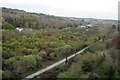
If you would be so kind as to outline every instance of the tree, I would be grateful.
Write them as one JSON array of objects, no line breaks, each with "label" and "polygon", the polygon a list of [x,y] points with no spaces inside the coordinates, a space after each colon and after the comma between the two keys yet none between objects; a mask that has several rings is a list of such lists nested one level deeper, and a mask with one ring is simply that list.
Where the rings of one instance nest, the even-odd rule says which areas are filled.
[{"label": "tree", "polygon": [[26,23],[24,24],[25,28],[29,28],[29,26],[28,22],[24,22]]},{"label": "tree", "polygon": [[112,29],[115,29],[116,27],[117,26],[113,24],[112,27]]},{"label": "tree", "polygon": [[14,30],[15,28],[13,25],[6,22],[5,22],[2,27],[3,29],[8,30]]}]

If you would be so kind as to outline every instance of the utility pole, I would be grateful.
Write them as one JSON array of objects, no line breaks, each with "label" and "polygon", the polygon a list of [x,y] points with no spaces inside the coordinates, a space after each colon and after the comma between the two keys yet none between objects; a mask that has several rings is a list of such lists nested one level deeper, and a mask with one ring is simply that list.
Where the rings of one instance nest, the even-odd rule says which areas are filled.
[{"label": "utility pole", "polygon": [[68,53],[68,48],[67,46],[66,53],[66,66],[68,63],[68,59],[67,61]]},{"label": "utility pole", "polygon": [[76,57],[77,48],[75,48],[75,55]]},{"label": "utility pole", "polygon": [[65,64],[68,65],[68,58],[67,60],[68,54],[68,47],[71,45],[66,45],[66,60]]}]

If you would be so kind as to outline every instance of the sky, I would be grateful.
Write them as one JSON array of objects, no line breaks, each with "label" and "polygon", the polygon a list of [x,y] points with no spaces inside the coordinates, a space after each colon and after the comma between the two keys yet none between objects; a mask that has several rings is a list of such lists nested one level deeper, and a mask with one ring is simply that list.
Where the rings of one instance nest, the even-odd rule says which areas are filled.
[{"label": "sky", "polygon": [[0,7],[4,7],[16,9],[24,10],[28,12],[34,12],[48,14],[57,16],[70,17],[87,18],[91,18],[108,19],[118,19],[118,4],[119,0],[0,0]]}]

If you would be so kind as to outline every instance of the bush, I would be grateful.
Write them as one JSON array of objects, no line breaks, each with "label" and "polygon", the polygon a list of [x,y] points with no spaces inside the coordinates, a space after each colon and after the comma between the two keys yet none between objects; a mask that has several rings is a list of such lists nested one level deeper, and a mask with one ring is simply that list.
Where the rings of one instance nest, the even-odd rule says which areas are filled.
[{"label": "bush", "polygon": [[45,51],[40,51],[38,55],[42,57],[42,58],[46,58],[47,54]]},{"label": "bush", "polygon": [[13,74],[17,76],[21,73],[27,72],[26,71],[31,69],[35,69],[37,65],[37,62],[34,56],[32,55],[28,55],[23,57],[19,56],[13,57],[6,60],[5,61],[6,69],[7,69],[13,72]]},{"label": "bush", "polygon": [[16,53],[13,51],[6,52],[8,51],[3,51],[3,55],[2,53],[3,58],[7,59],[14,56]]},{"label": "bush", "polygon": [[88,79],[90,80],[94,80],[98,78],[99,76],[95,73],[91,73],[88,75]]},{"label": "bush", "polygon": [[10,58],[6,60],[5,61],[6,69],[7,69],[14,72],[15,76],[16,75],[25,71],[23,68],[24,67],[21,63],[22,61],[22,57],[18,56]]},{"label": "bush", "polygon": [[105,61],[105,53],[102,51],[98,51],[96,55],[96,59],[97,59],[95,62],[96,67],[102,64],[103,61]]},{"label": "bush", "polygon": [[81,64],[82,66],[82,70],[84,73],[89,72],[91,72],[94,68],[95,64],[94,64],[96,60],[96,54],[90,53],[91,52],[87,52],[83,55],[79,57],[81,57],[80,61],[81,59],[80,63],[83,63]]},{"label": "bush", "polygon": [[14,26],[6,22],[4,23],[2,28],[6,30],[14,30],[16,28]]},{"label": "bush", "polygon": [[13,76],[11,72],[7,70],[3,71],[2,72],[2,77],[5,78],[13,78]]},{"label": "bush", "polygon": [[[112,66],[106,67],[103,66],[101,67],[97,70],[96,71],[96,72],[100,77],[105,78],[115,78],[115,70]],[[118,76],[118,75],[117,74],[117,76]]]},{"label": "bush", "polygon": [[34,54],[38,54],[38,49],[36,47],[34,50]]},{"label": "bush", "polygon": [[35,57],[37,64],[38,68],[40,65],[41,67],[42,57],[38,55],[35,55]]},{"label": "bush", "polygon": [[82,70],[85,74],[87,72],[91,72],[93,69],[92,64],[93,63],[86,60],[84,61],[83,62]]},{"label": "bush", "polygon": [[80,76],[81,75],[77,72],[73,72],[67,71],[65,72],[59,73],[57,77],[58,78],[79,78]]},{"label": "bush", "polygon": [[106,45],[103,43],[99,43],[97,46],[97,50],[101,51],[106,49]]},{"label": "bush", "polygon": [[50,54],[50,59],[54,59],[55,57],[55,53],[50,53],[49,56]]},{"label": "bush", "polygon": [[92,36],[87,39],[87,45],[91,45],[97,41],[99,40],[98,36],[94,35]]},{"label": "bush", "polygon": [[34,51],[31,49],[27,49],[26,54],[28,55],[33,54]]},{"label": "bush", "polygon": [[5,60],[5,64],[7,69],[11,70],[13,67],[14,58],[10,58]]},{"label": "bush", "polygon": [[34,69],[35,68],[37,64],[35,63],[37,63],[35,57],[32,55],[26,55],[28,56],[24,56],[22,59],[22,65],[25,69],[29,70],[27,69]]},{"label": "bush", "polygon": [[50,47],[54,48],[58,47],[59,43],[56,41],[50,43]]},{"label": "bush", "polygon": [[111,66],[110,66],[107,71],[106,74],[108,78],[114,78],[115,74],[115,69]]}]

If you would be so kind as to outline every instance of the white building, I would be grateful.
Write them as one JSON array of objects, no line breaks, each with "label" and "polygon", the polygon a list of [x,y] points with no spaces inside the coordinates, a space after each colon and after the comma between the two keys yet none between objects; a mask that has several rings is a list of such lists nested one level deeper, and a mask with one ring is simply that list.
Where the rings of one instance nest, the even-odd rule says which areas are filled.
[{"label": "white building", "polygon": [[19,31],[19,32],[23,31],[23,28],[16,28],[15,30]]},{"label": "white building", "polygon": [[26,29],[28,28],[17,28],[14,30],[20,31],[18,32],[25,31],[32,31],[32,29],[30,28]]},{"label": "white building", "polygon": [[79,27],[84,28],[87,26],[81,25],[77,26]]},{"label": "white building", "polygon": [[93,27],[93,25],[92,24],[88,24],[87,27]]}]

